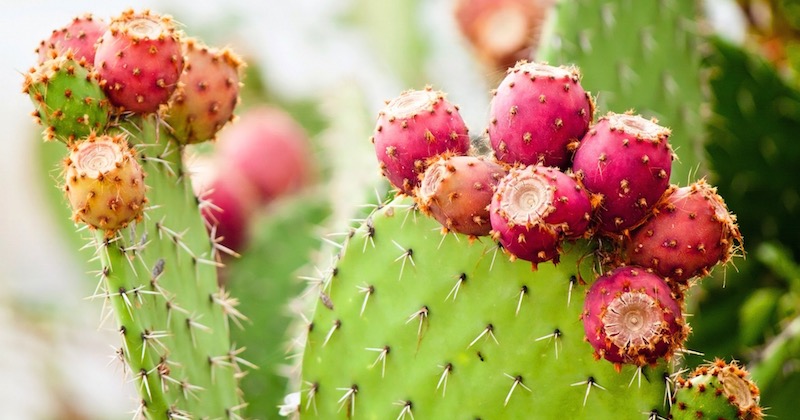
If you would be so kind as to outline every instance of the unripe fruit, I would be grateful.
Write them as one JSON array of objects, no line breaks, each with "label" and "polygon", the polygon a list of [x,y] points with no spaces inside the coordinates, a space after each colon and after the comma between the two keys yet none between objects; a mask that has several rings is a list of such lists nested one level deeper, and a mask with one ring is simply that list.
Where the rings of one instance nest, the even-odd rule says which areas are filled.
[{"label": "unripe fruit", "polygon": [[681,377],[677,378],[670,417],[675,420],[706,419],[759,420],[763,418],[762,410],[759,405],[760,397],[758,388],[749,377],[749,373],[734,362],[729,364],[717,358],[713,363],[699,366],[687,379]]},{"label": "unripe fruit", "polygon": [[108,236],[112,236],[116,231],[125,227],[132,221],[141,219],[146,204],[144,177],[144,173],[133,152],[129,149],[124,136],[97,136],[93,135],[73,146],[69,156],[65,161],[66,168],[64,189],[73,211],[75,221],[83,221],[92,228],[105,230]]},{"label": "unripe fruit", "polygon": [[426,162],[432,157],[447,153],[458,155],[466,154],[470,146],[467,128],[456,107],[446,100],[443,93],[427,88],[423,90],[413,90],[404,92],[398,97],[388,102],[385,108],[380,112],[372,140],[382,173],[397,189],[410,196],[419,184],[419,179],[426,169]]}]

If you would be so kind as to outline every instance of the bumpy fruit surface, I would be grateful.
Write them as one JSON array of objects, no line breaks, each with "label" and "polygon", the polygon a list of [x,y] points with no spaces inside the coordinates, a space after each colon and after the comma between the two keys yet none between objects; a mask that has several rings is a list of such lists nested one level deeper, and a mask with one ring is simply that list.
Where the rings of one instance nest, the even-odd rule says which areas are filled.
[{"label": "bumpy fruit surface", "polygon": [[493,231],[493,235],[512,256],[532,262],[535,267],[538,263],[551,260],[557,261],[561,242],[566,238],[578,238],[584,234],[588,226],[592,209],[588,194],[576,181],[556,168],[533,165],[525,167],[512,169],[499,183],[490,208],[490,219]]},{"label": "bumpy fruit surface", "polygon": [[48,60],[25,75],[23,90],[30,96],[36,108],[34,115],[44,127],[44,139],[49,140],[57,139],[64,142],[70,142],[88,135],[93,132],[102,130],[108,123],[110,115],[110,107],[96,75],[81,61],[76,61],[70,53]]},{"label": "bumpy fruit surface", "polygon": [[427,214],[431,215],[447,229],[459,233],[477,236],[489,235],[491,228],[488,209],[497,184],[507,171],[498,164],[480,157],[466,156],[440,157],[427,168],[416,196],[420,209]]},{"label": "bumpy fruit surface", "polygon": [[233,118],[233,111],[238,102],[240,70],[244,63],[229,49],[210,48],[195,39],[186,39],[183,44],[185,59],[185,66],[177,88],[170,101],[168,114],[166,120],[176,138],[184,144],[191,144],[213,139],[216,133],[229,121]]},{"label": "bumpy fruit surface", "polygon": [[143,170],[122,136],[92,136],[72,147],[70,155],[66,160],[65,191],[74,213],[75,220],[84,222],[93,228],[104,230],[110,235],[119,229],[126,227],[129,223],[142,217],[146,201]]},{"label": "bumpy fruit surface", "polygon": [[428,160],[435,156],[446,153],[461,155],[466,154],[470,146],[467,128],[456,107],[446,100],[443,93],[427,88],[423,90],[410,90],[391,100],[379,114],[372,140],[382,172],[394,186],[406,194],[411,195],[420,182],[420,175],[424,173]]},{"label": "bumpy fruit surface", "polygon": [[304,128],[287,113],[279,108],[263,106],[251,109],[241,116],[238,122],[227,127],[219,134],[217,144],[218,157],[224,170],[239,171],[247,182],[255,186],[263,202],[297,191],[310,183],[314,176],[312,151],[309,138]]},{"label": "bumpy fruit surface", "polygon": [[497,159],[508,163],[537,164],[566,168],[569,164],[569,160],[578,143],[586,133],[593,118],[594,105],[591,96],[580,86],[580,74],[576,68],[556,67],[538,63],[530,63],[522,61],[508,71],[507,75],[496,90],[491,102],[491,120],[487,132]]},{"label": "bumpy fruit surface", "polygon": [[54,30],[48,39],[42,41],[36,51],[38,54],[38,63],[41,64],[48,60],[64,54],[70,49],[77,61],[84,60],[88,65],[93,65],[95,54],[95,45],[99,39],[107,29],[108,25],[101,19],[95,17],[90,14],[86,14],[74,18],[69,24],[60,29]]},{"label": "bumpy fruit surface", "polygon": [[584,138],[574,156],[573,169],[588,190],[602,199],[596,213],[600,232],[610,234],[620,233],[641,223],[669,186],[673,154],[668,142],[670,130],[637,115],[609,113],[593,126]]},{"label": "bumpy fruit surface", "polygon": [[184,63],[179,35],[171,18],[146,11],[139,13],[128,10],[111,22],[108,29],[100,39],[95,56],[95,67],[105,84],[104,88],[112,103],[125,110],[140,113],[151,113],[157,111],[161,104],[166,103],[176,88]]},{"label": "bumpy fruit surface", "polygon": [[760,397],[758,388],[749,378],[748,372],[735,363],[727,363],[718,359],[714,363],[700,366],[692,373],[688,379],[678,378],[670,418],[677,420],[702,419],[749,420],[759,420],[763,418],[762,412],[759,404]]},{"label": "bumpy fruit surface", "polygon": [[640,267],[629,266],[618,268],[611,272],[598,278],[592,285],[586,296],[582,318],[587,339],[595,350],[596,357],[602,357],[616,364],[633,364],[639,366],[657,363],[659,358],[670,358],[682,345],[688,333],[688,327],[684,322],[679,302],[672,297],[670,288],[661,278]]},{"label": "bumpy fruit surface", "polygon": [[686,187],[671,187],[656,206],[654,214],[641,226],[634,231],[627,243],[626,252],[629,263],[650,268],[673,284],[685,285],[690,278],[707,275],[709,271],[720,262],[727,262],[732,256],[735,245],[742,241],[735,217],[729,212],[723,199],[716,193],[716,189],[702,179]]}]

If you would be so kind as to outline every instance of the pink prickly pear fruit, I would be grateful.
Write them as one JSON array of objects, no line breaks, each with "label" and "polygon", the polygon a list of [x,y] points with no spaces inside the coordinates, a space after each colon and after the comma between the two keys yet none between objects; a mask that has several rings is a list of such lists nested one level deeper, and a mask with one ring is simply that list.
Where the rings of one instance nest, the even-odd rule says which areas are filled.
[{"label": "pink prickly pear fruit", "polygon": [[505,169],[495,162],[480,157],[466,156],[442,156],[429,165],[417,190],[415,198],[421,210],[436,219],[448,230],[467,235],[478,236],[488,235],[491,230],[488,209],[497,184],[506,173]]},{"label": "pink prickly pear fruit", "polygon": [[651,217],[642,225],[633,231],[626,245],[626,255],[630,263],[647,267],[666,279],[673,286],[685,286],[690,278],[706,275],[720,262],[725,263],[730,260],[736,246],[742,242],[742,237],[736,223],[736,217],[730,213],[723,199],[717,194],[716,189],[702,179],[686,187],[672,186],[657,204]]},{"label": "pink prickly pear fruit", "polygon": [[376,127],[371,140],[374,145],[382,173],[397,189],[410,196],[419,184],[429,159],[440,154],[466,155],[470,145],[467,127],[459,113],[458,108],[446,100],[444,93],[427,88],[423,90],[410,90],[391,100],[379,114]]},{"label": "pink prickly pear fruit", "polygon": [[246,246],[249,239],[249,229],[250,221],[259,204],[259,198],[256,190],[243,176],[240,172],[233,170],[229,171],[220,167],[219,162],[215,160],[198,158],[190,164],[190,169],[193,189],[200,202],[200,210],[210,234],[214,236],[214,240],[234,252],[242,251]]},{"label": "pink prickly pear fruit", "polygon": [[146,10],[138,14],[132,10],[128,10],[112,21],[108,29],[98,42],[94,64],[97,71],[105,84],[104,88],[112,104],[125,110],[144,114],[156,112],[162,104],[166,103],[176,88],[184,66],[180,37],[171,18],[167,16],[161,16]]},{"label": "pink prickly pear fruit", "polygon": [[594,106],[592,98],[580,85],[580,73],[576,67],[555,67],[544,64],[521,61],[514,67],[509,69],[505,78],[493,93],[490,109],[490,122],[487,132],[492,147],[498,160],[512,164],[519,163],[525,165],[538,164],[566,169],[575,149],[586,133],[593,118]]},{"label": "pink prickly pear fruit", "polygon": [[673,153],[668,141],[670,130],[659,125],[653,120],[649,120],[637,115],[610,113],[598,121],[585,136],[575,154],[572,169],[590,192],[596,195],[599,205],[596,211],[599,232],[606,234],[620,234],[641,224],[669,186]]},{"label": "pink prickly pear fruit", "polygon": [[531,56],[544,21],[550,1],[528,0],[456,0],[454,15],[459,29],[472,46],[479,60],[491,68],[504,70],[513,66],[517,61]]},{"label": "pink prickly pear fruit", "polygon": [[69,156],[65,160],[66,169],[64,190],[72,208],[76,222],[82,221],[92,228],[105,230],[109,237],[135,220],[141,220],[147,200],[145,194],[144,173],[132,150],[128,148],[127,141],[123,136],[92,135],[86,139],[73,145]]},{"label": "pink prickly pear fruit", "polygon": [[222,166],[242,173],[244,180],[255,186],[262,203],[298,191],[311,183],[314,177],[314,167],[310,140],[304,128],[283,110],[273,107],[261,106],[249,110],[240,117],[236,124],[231,124],[219,133],[217,144],[217,150]]},{"label": "pink prickly pear fruit", "polygon": [[659,358],[669,359],[683,344],[690,330],[683,318],[680,302],[674,298],[669,287],[663,279],[641,267],[627,266],[618,268],[598,278],[591,286],[585,299],[582,317],[586,338],[594,349],[596,358],[604,358],[619,367],[623,364],[633,364],[639,366],[656,364]]},{"label": "pink prickly pear fruit", "polygon": [[50,37],[46,40],[41,41],[40,46],[35,50],[38,54],[38,63],[41,64],[48,60],[64,54],[69,50],[71,50],[76,61],[85,60],[89,65],[93,65],[95,56],[95,45],[99,39],[107,30],[108,26],[102,19],[96,18],[90,14],[87,14],[73,18],[70,23],[62,28],[53,31]]},{"label": "pink prickly pear fruit", "polygon": [[583,235],[588,227],[592,209],[589,195],[574,179],[556,168],[531,165],[532,166],[512,168],[498,185],[490,207],[490,219],[493,237],[514,257],[533,262],[534,269],[538,263],[553,260],[557,263],[561,242],[565,239],[577,238]]},{"label": "pink prickly pear fruit", "polygon": [[190,38],[183,41],[183,49],[185,57],[185,65],[177,88],[170,101],[166,120],[174,136],[183,144],[193,144],[213,139],[216,134],[228,121],[232,120],[234,109],[239,102],[240,72],[244,62],[227,48],[223,49],[210,48],[199,41]]}]

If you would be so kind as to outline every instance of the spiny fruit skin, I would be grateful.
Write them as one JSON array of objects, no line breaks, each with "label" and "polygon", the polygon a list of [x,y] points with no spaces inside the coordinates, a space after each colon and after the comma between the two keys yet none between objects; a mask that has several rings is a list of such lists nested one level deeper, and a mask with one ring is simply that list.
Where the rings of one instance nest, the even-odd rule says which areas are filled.
[{"label": "spiny fruit skin", "polygon": [[644,268],[632,266],[618,268],[598,278],[591,286],[586,297],[582,316],[586,338],[595,350],[596,357],[605,359],[618,365],[629,364],[640,366],[656,364],[659,358],[669,358],[683,345],[689,330],[683,319],[680,302],[673,297],[670,289],[663,279],[649,272]]},{"label": "spiny fruit skin", "polygon": [[763,416],[759,403],[760,398],[758,387],[749,379],[749,373],[735,362],[730,363],[717,359],[712,363],[700,366],[686,379],[679,377],[676,382],[676,389],[674,394],[670,418],[676,420],[704,419],[713,420],[761,420]]},{"label": "spiny fruit skin", "polygon": [[494,92],[490,109],[490,122],[487,132],[497,159],[511,164],[520,163],[525,165],[538,164],[566,169],[577,144],[585,135],[593,118],[594,106],[592,98],[580,85],[580,73],[575,67],[555,67],[544,64],[521,61],[509,70],[505,78]]},{"label": "spiny fruit skin", "polygon": [[141,219],[147,201],[145,195],[144,173],[133,152],[128,147],[126,139],[122,136],[93,135],[73,146],[69,156],[65,161],[66,167],[64,188],[69,202],[74,212],[75,221],[83,221],[92,228],[105,230],[109,237],[118,230],[125,227],[132,221]]},{"label": "spiny fruit skin", "polygon": [[95,67],[104,82],[104,88],[111,102],[124,110],[145,114],[157,111],[160,105],[167,102],[174,91],[183,69],[184,63],[179,35],[171,18],[167,16],[161,16],[146,10],[138,14],[132,10],[128,10],[111,22],[109,28],[99,40],[95,57]]},{"label": "spiny fruit skin", "polygon": [[166,119],[175,137],[184,144],[193,144],[213,139],[215,135],[227,122],[232,120],[234,108],[239,103],[240,71],[243,66],[242,60],[227,48],[223,49],[210,48],[199,41],[191,38],[183,41],[183,49],[185,57],[185,66],[180,78],[178,87],[170,100],[168,113]]},{"label": "spiny fruit skin", "polygon": [[95,50],[95,45],[99,39],[105,32],[109,26],[103,20],[95,17],[90,14],[84,14],[84,15],[76,17],[67,25],[60,29],[54,30],[48,39],[42,41],[36,51],[38,54],[38,63],[41,64],[48,60],[64,54],[70,49],[73,53],[75,58],[79,61],[83,59],[90,65],[94,64]]},{"label": "spiny fruit skin", "polygon": [[297,191],[311,183],[314,177],[314,162],[309,138],[304,128],[287,113],[281,109],[269,106],[260,106],[249,110],[241,116],[236,123],[228,126],[220,132],[217,144],[218,159],[223,168],[240,172],[245,180],[254,186],[260,197],[262,203]]},{"label": "spiny fruit skin", "polygon": [[690,278],[707,275],[710,270],[720,262],[728,262],[732,256],[735,245],[743,241],[736,222],[736,217],[729,212],[723,199],[716,193],[716,189],[702,179],[688,186],[682,187],[672,186],[658,203],[652,216],[642,225],[632,232],[625,251],[629,263],[646,267],[665,278],[673,287],[677,285],[685,286]]},{"label": "spiny fruit skin", "polygon": [[442,157],[441,157],[428,166],[415,197],[420,208],[423,212],[432,216],[448,230],[468,235],[479,236],[489,235],[491,229],[488,209],[497,184],[507,171],[499,164],[481,157],[465,156]]},{"label": "spiny fruit skin", "polygon": [[26,74],[22,90],[29,95],[36,108],[34,115],[38,122],[45,127],[44,136],[46,140],[56,139],[68,143],[105,128],[109,121],[111,110],[107,99],[100,85],[97,74],[90,70],[83,60],[78,61],[73,58],[72,51],[46,61]]},{"label": "spiny fruit skin", "polygon": [[610,235],[619,234],[640,224],[668,188],[673,156],[668,140],[670,130],[637,115],[609,113],[598,121],[585,136],[575,154],[572,168],[588,190],[601,199],[596,212],[599,232]]},{"label": "spiny fruit skin", "polygon": [[561,241],[566,238],[578,238],[584,234],[588,226],[592,209],[588,193],[572,178],[556,168],[531,165],[532,166],[512,168],[499,184],[490,206],[490,218],[494,238],[514,257],[533,262],[534,269],[538,263],[551,260],[557,262]]},{"label": "spiny fruit skin", "polygon": [[470,146],[467,128],[456,107],[446,100],[443,93],[427,87],[423,90],[409,90],[388,102],[386,106],[379,114],[372,140],[382,173],[394,186],[407,195],[411,195],[417,186],[430,158],[445,153],[464,155],[468,152]]}]

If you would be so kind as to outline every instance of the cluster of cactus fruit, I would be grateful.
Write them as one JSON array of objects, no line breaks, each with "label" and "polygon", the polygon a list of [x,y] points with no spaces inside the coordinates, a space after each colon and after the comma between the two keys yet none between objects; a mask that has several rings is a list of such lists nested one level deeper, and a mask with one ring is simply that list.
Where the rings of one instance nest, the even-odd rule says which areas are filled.
[{"label": "cluster of cactus fruit", "polygon": [[[671,405],[672,418],[760,418],[757,389],[736,364],[701,368],[689,379],[668,373],[667,364],[676,365],[690,330],[684,315],[686,290],[716,266],[728,262],[743,242],[734,218],[715,189],[703,179],[683,188],[669,183],[674,152],[669,144],[670,129],[633,113],[609,113],[594,122],[594,98],[582,89],[578,68],[519,61],[493,92],[486,138],[493,152],[487,157],[471,153],[469,134],[458,108],[432,89],[406,91],[385,105],[372,137],[381,172],[399,192],[393,202],[385,203],[358,228],[352,231],[329,272],[313,284],[320,296],[307,340],[302,370],[307,389],[298,411],[312,417],[355,416],[357,398],[365,417],[434,418],[517,416],[531,412],[548,419],[560,409],[570,418],[597,418],[607,414],[613,418],[666,417],[665,408],[657,403],[661,394]],[[556,369],[586,390],[582,404],[565,405],[575,391],[555,385],[569,379],[547,376],[548,369]],[[588,393],[595,387],[614,395],[592,407]],[[431,223],[417,220],[417,210],[437,221],[443,237],[430,234]],[[537,348],[542,340],[556,341],[555,361],[548,350]],[[452,403],[443,398],[450,391],[475,401]],[[577,314],[570,306],[574,291],[584,306]],[[558,351],[576,358],[559,368]],[[402,378],[389,381],[387,371],[402,369]],[[627,389],[639,375],[639,395]],[[451,391],[460,372],[466,372],[458,390]],[[514,390],[525,394],[513,409]],[[482,364],[510,370],[493,371],[475,366]],[[397,208],[407,208],[407,215],[398,219]],[[499,249],[510,258],[495,261]],[[650,388],[641,385],[641,375],[647,376]],[[582,323],[580,339],[576,338],[576,323]],[[527,299],[536,299],[536,307],[526,307]],[[533,269],[519,271],[522,260]],[[551,399],[540,399],[545,387]],[[502,309],[508,299],[510,313]]]}]

